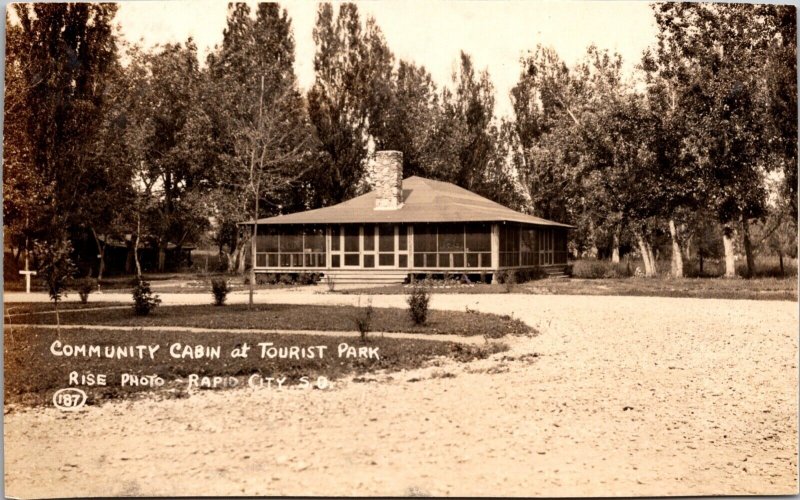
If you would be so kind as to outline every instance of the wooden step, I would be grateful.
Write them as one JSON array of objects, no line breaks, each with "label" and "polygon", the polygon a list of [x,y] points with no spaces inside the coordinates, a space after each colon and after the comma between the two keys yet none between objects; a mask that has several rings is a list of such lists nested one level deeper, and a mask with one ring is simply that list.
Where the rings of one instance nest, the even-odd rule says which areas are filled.
[{"label": "wooden step", "polygon": [[408,276],[408,272],[404,271],[329,271],[323,274],[322,283],[326,282],[326,275],[331,277],[335,284],[392,284],[403,283]]}]

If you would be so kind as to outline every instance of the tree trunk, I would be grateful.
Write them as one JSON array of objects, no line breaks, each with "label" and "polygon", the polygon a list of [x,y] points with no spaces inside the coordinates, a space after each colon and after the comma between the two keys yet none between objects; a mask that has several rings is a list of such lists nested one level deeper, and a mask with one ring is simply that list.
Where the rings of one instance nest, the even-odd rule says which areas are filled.
[{"label": "tree trunk", "polygon": [[644,264],[645,268],[645,276],[650,277],[655,276],[654,263],[652,256],[652,250],[649,245],[649,244],[644,241],[643,237],[637,235],[637,240]]},{"label": "tree trunk", "polygon": [[746,273],[746,277],[749,278],[753,277],[755,269],[754,266],[754,261],[749,229],[749,222],[745,217],[742,220],[743,244],[745,252],[747,269]]},{"label": "tree trunk", "polygon": [[140,225],[141,216],[137,212],[137,228],[136,235],[134,243],[134,258],[136,269],[137,279],[141,281],[142,275],[141,268],[138,251],[140,239],[140,231],[141,223]]},{"label": "tree trunk", "polygon": [[106,240],[102,245],[96,232],[92,227],[92,232],[97,246],[99,259],[99,264],[97,280],[99,281],[102,280],[105,264],[104,259],[105,255],[105,248],[107,244],[107,236],[104,235],[104,240]]},{"label": "tree trunk", "polygon": [[254,294],[256,275],[255,271],[256,263],[256,253],[257,231],[258,210],[259,204],[258,195],[255,198],[255,212],[253,222],[254,222],[250,245],[251,255],[250,277],[249,284],[249,307],[252,307],[254,299]]},{"label": "tree trunk", "polygon": [[249,238],[245,238],[245,233],[242,237],[237,239],[236,245],[232,250],[231,254],[228,261],[228,271],[234,273],[243,274],[245,261],[244,256],[245,251],[249,242]]},{"label": "tree trunk", "polygon": [[702,251],[700,252],[699,253],[699,273],[702,277],[704,270],[704,256]]},{"label": "tree trunk", "polygon": [[612,254],[611,259],[612,263],[617,264],[620,262],[619,248],[620,242],[620,230],[618,226],[614,230],[612,237]]},{"label": "tree trunk", "polygon": [[657,260],[655,256],[653,251],[652,246],[648,241],[645,244],[648,255],[651,265],[651,272],[650,277],[656,277],[658,272],[657,265]]},{"label": "tree trunk", "polygon": [[60,339],[60,320],[59,309],[58,305],[59,301],[57,298],[54,302],[56,321],[57,319],[57,334],[59,341]]},{"label": "tree trunk", "polygon": [[784,262],[782,249],[778,251],[779,259],[779,263],[780,267],[781,277],[785,277]]},{"label": "tree trunk", "polygon": [[734,249],[733,239],[734,235],[734,229],[727,225],[723,227],[723,242],[725,257],[725,271],[724,278],[732,278],[736,277]]},{"label": "tree trunk", "polygon": [[157,271],[163,273],[165,270],[166,251],[163,245],[160,242],[157,251]]},{"label": "tree trunk", "polygon": [[677,229],[674,220],[670,218],[669,223],[669,227],[672,245],[671,268],[671,275],[675,278],[682,278],[684,275],[684,269],[682,249],[681,248]]}]

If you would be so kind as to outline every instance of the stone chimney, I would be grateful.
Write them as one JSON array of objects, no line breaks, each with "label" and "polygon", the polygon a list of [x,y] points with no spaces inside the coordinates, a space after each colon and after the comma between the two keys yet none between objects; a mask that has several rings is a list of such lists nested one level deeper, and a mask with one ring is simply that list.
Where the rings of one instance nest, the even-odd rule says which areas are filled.
[{"label": "stone chimney", "polygon": [[402,169],[403,161],[403,157],[402,152],[396,151],[375,151],[374,184],[376,196],[374,210],[395,210],[401,208],[403,204],[403,196],[402,185],[403,173]]}]

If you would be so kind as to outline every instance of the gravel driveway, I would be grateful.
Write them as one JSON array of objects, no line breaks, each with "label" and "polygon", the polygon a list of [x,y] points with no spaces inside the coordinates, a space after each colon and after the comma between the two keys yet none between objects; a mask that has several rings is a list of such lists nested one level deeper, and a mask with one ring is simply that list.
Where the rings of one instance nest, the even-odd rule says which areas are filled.
[{"label": "gravel driveway", "polygon": [[[112,403],[70,414],[50,409],[16,409],[5,416],[5,494],[19,496],[160,495],[485,495],[556,496],[754,494],[797,494],[798,305],[792,302],[624,297],[521,295],[437,295],[433,307],[513,314],[543,331],[538,337],[509,339],[511,351],[465,365],[449,361],[417,371],[377,375],[372,383],[343,382],[328,390],[236,390],[198,393],[187,399]],[[354,303],[358,297],[301,293],[259,294],[259,300],[306,303]],[[375,296],[374,306],[402,305],[403,297]]]}]

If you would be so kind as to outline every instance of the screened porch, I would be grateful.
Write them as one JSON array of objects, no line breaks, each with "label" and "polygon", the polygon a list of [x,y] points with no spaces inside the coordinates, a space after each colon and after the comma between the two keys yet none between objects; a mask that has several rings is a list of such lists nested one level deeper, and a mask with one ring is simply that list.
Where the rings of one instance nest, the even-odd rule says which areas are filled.
[{"label": "screened porch", "polygon": [[508,268],[540,267],[567,264],[566,228],[497,222],[493,223],[481,223],[354,224],[299,225],[259,225],[256,243],[256,270],[266,272],[319,272],[329,269],[363,269],[406,270],[418,272],[477,272]]}]

